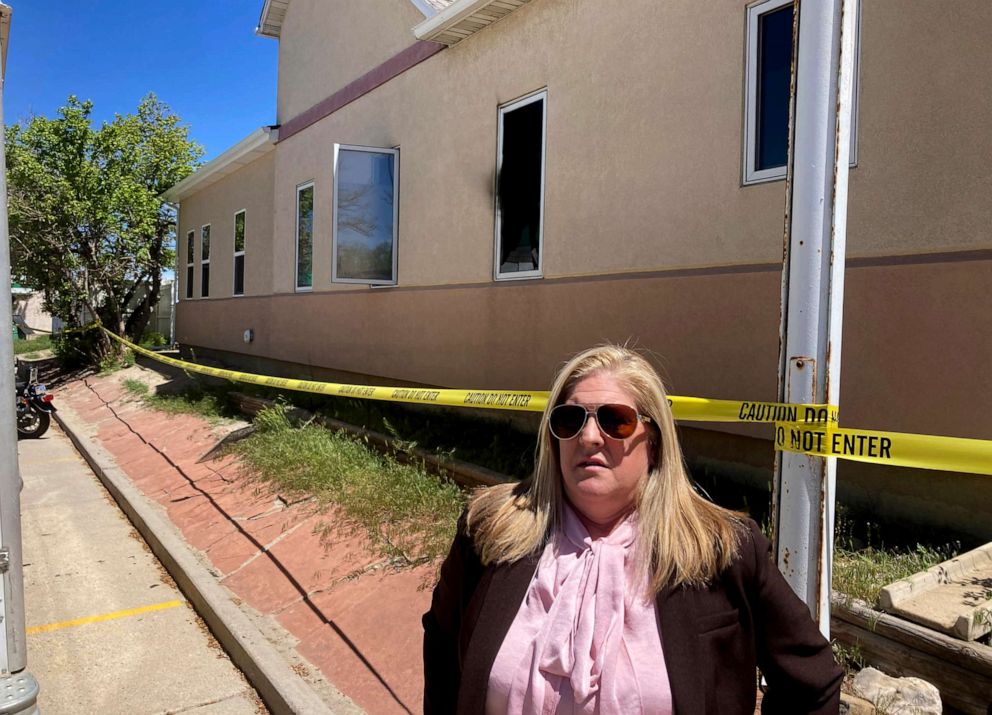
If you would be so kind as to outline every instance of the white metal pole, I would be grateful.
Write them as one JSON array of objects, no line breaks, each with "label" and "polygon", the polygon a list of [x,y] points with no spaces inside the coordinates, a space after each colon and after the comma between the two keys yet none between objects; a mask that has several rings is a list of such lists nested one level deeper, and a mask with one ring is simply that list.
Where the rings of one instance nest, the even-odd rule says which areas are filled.
[{"label": "white metal pole", "polygon": [[[785,402],[838,404],[840,372],[850,132],[857,0],[796,0],[795,15],[791,125],[781,314],[780,399]],[[781,451],[776,462],[775,496],[777,558],[779,567],[794,590],[807,603],[823,634],[829,636],[829,618],[836,460]]]},{"label": "white metal pole", "polygon": [[[5,636],[0,643],[0,714],[38,715],[36,703],[39,687],[33,676],[25,670],[27,664],[20,509],[20,494],[21,484],[17,454],[14,364],[12,329],[12,300],[0,300],[0,447],[0,572],[3,584],[0,611]],[[6,289],[11,283],[8,225],[5,151],[0,151],[0,285]],[[0,137],[6,136],[3,118],[3,88],[10,22],[12,9],[0,2]]]},{"label": "white metal pole", "polygon": [[[12,301],[8,298],[0,302],[0,325],[3,329],[0,338],[0,573],[3,579],[2,602],[0,609],[6,637],[0,642],[0,676],[23,670],[26,664],[22,572],[19,493],[20,483],[17,455],[13,343],[12,338]],[[0,283],[6,290],[11,284],[7,213],[5,155],[0,151]],[[0,35],[4,42],[4,52],[11,11],[8,6],[0,6],[0,18],[4,31]],[[0,137],[4,129],[2,118],[2,72],[0,72]]]}]

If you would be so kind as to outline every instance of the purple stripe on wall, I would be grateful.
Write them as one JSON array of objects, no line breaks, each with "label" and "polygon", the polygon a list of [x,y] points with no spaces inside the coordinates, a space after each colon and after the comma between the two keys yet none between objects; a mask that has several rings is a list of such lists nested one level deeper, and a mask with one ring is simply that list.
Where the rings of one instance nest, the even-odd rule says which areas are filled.
[{"label": "purple stripe on wall", "polygon": [[446,48],[443,44],[424,41],[418,41],[307,110],[287,121],[282,123],[279,130],[279,142],[285,140],[331,114]]},{"label": "purple stripe on wall", "polygon": [[848,268],[877,267],[901,265],[915,265],[939,263],[951,263],[992,260],[992,249],[973,249],[975,250],[940,252],[904,255],[854,258],[848,258],[846,264]]}]

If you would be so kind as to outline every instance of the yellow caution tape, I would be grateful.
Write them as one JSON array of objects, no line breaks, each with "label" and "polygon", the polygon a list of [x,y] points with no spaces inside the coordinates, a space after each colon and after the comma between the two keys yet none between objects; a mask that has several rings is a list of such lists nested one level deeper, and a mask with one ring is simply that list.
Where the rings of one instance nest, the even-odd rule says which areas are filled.
[{"label": "yellow caution tape", "polygon": [[906,467],[988,475],[992,475],[992,441],[973,439],[831,427],[810,427],[794,424],[778,424],[776,428],[774,449],[825,457],[835,457],[856,461]]},{"label": "yellow caution tape", "polygon": [[[738,401],[672,396],[668,399],[676,420],[751,423],[775,423],[775,450],[904,467],[992,475],[992,441],[841,428],[837,426],[839,408],[831,405]],[[154,353],[102,328],[109,336],[142,355],[187,371],[261,386],[332,396],[386,401],[476,408],[541,412],[547,404],[547,391],[511,391],[415,388],[356,385],[282,378],[204,366]]]},{"label": "yellow caution tape", "polygon": [[75,328],[64,328],[57,332],[33,327],[25,325],[21,325],[17,327],[25,328],[33,333],[35,332],[49,334],[57,336],[62,334],[66,334],[78,332],[85,332],[97,327],[102,327],[99,320],[94,320],[86,325]]},{"label": "yellow caution tape", "polygon": [[772,423],[786,422],[793,423],[836,424],[838,420],[838,407],[829,405],[720,400],[703,398],[670,396],[669,401],[676,419],[691,421]]},{"label": "yellow caution tape", "polygon": [[187,371],[235,381],[269,387],[324,395],[385,401],[508,410],[543,411],[547,401],[547,392],[416,388],[355,385],[274,377],[205,366],[161,355],[134,344],[107,330],[108,335],[140,354]]},{"label": "yellow caution tape", "polygon": [[[205,366],[164,356],[136,345],[104,328],[108,335],[137,352],[164,363],[189,371],[225,379],[269,387],[324,395],[386,401],[477,408],[543,412],[547,403],[548,391],[519,391],[407,388],[355,385],[274,377]],[[837,408],[833,406],[721,400],[690,397],[670,396],[669,401],[676,419],[696,421],[771,423],[783,421],[822,424],[837,421]]]}]

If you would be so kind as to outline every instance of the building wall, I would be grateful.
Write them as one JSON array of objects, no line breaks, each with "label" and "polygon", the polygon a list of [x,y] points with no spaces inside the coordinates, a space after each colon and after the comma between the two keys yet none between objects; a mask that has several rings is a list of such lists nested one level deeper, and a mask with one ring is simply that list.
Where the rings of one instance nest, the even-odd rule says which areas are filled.
[{"label": "building wall", "polygon": [[28,337],[33,337],[55,330],[54,317],[44,309],[44,295],[40,292],[33,293],[16,293],[12,295],[12,311],[14,320]]},{"label": "building wall", "polygon": [[[781,257],[784,181],[740,187],[744,5],[738,2],[709,3],[630,1],[620,13],[611,4],[584,0],[536,0],[493,26],[421,64],[277,146],[274,282],[276,292],[293,291],[295,186],[315,180],[314,291],[353,289],[331,284],[332,159],[334,142],[400,147],[400,221],[398,282],[407,286],[461,284],[491,280],[493,272],[494,186],[498,105],[536,90],[549,89],[544,255],[544,276],[555,277],[776,261]],[[982,78],[992,53],[980,40],[983,28],[992,25],[992,4],[971,0],[960,15],[921,3],[908,8],[896,2],[867,2],[863,14],[858,166],[851,173],[849,253],[858,257],[991,247],[983,226],[990,207],[992,137],[983,120],[992,104],[992,91]]]},{"label": "building wall", "polygon": [[[459,387],[543,389],[556,366],[574,351],[605,339],[634,341],[655,353],[676,394],[745,399],[775,399],[785,183],[740,186],[745,3],[735,0],[711,2],[629,0],[623,6],[590,0],[535,0],[493,26],[442,52],[284,141],[263,161],[270,162],[269,195],[256,198],[273,216],[264,277],[247,281],[250,297],[226,301],[231,280],[218,277],[212,300],[179,305],[179,342],[387,380]],[[841,404],[844,425],[981,438],[992,434],[992,417],[973,406],[992,400],[990,307],[992,276],[992,163],[992,132],[988,131],[992,90],[984,75],[992,60],[984,29],[992,26],[992,2],[959,0],[952,14],[936,4],[873,0],[863,6],[857,165],[851,173]],[[399,287],[375,289],[331,283],[332,148],[335,142],[400,148]],[[543,280],[493,281],[494,183],[498,105],[544,87],[548,92],[547,167]],[[295,0],[281,40],[280,117],[283,122],[371,68],[354,59],[391,56],[403,42],[360,21],[337,23],[359,7],[319,15],[315,0]],[[215,256],[229,237],[236,197],[254,180],[239,172],[183,203],[182,223],[197,227],[214,211]],[[315,181],[314,292],[294,296],[296,185]],[[322,63],[333,68],[319,86],[312,68]],[[761,435],[741,426],[715,425],[712,429]],[[251,326],[257,339],[246,347],[240,336]],[[388,13],[367,12],[393,29]],[[419,20],[395,11],[405,28]]]},{"label": "building wall", "polygon": [[177,275],[180,301],[186,300],[186,243],[188,231],[194,231],[194,299],[198,299],[201,293],[200,230],[203,224],[211,224],[210,299],[231,297],[233,293],[234,267],[234,215],[241,210],[246,210],[245,233],[245,295],[269,295],[273,290],[272,257],[274,243],[272,225],[274,195],[273,190],[274,152],[270,152],[181,202],[179,214],[179,242]]},{"label": "building wall", "polygon": [[[294,188],[303,181],[315,179],[315,252],[314,290],[340,290],[330,282],[331,246],[332,155],[334,142],[401,147],[399,284],[430,285],[488,281],[493,275],[493,217],[498,105],[547,86],[548,110],[544,272],[549,277],[777,260],[781,253],[781,186],[756,186],[740,192],[741,54],[743,11],[727,5],[672,4],[632,0],[630,12],[616,13],[609,4],[579,0],[537,0],[469,39],[423,63],[278,146],[276,176],[276,234],[287,236],[295,222]],[[292,290],[294,246],[284,244],[275,257],[276,291]],[[685,39],[705,32],[719,35],[705,64],[682,51]]]},{"label": "building wall", "polygon": [[425,17],[407,0],[292,0],[283,24],[279,44],[279,72],[277,106],[277,123],[283,123],[312,106],[407,47],[415,41],[411,28]]},{"label": "building wall", "polygon": [[944,12],[934,3],[904,3],[899,0],[862,0],[861,97],[858,133],[859,167],[851,173],[850,230],[851,250],[860,255],[906,254],[945,249],[992,248],[992,236],[987,229],[992,211],[992,142],[992,85],[983,79],[992,63],[992,47],[987,40],[992,21],[992,3],[976,0],[955,3],[953,12]]}]

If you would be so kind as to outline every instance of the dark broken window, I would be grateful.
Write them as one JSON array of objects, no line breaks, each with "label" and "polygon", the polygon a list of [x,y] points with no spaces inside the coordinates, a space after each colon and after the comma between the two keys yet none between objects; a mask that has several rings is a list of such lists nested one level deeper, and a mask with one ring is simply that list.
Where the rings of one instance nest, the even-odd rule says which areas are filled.
[{"label": "dark broken window", "polygon": [[506,106],[500,109],[500,137],[497,189],[498,260],[497,277],[520,277],[541,275],[541,243],[543,196],[545,104],[547,94],[541,93]]}]

